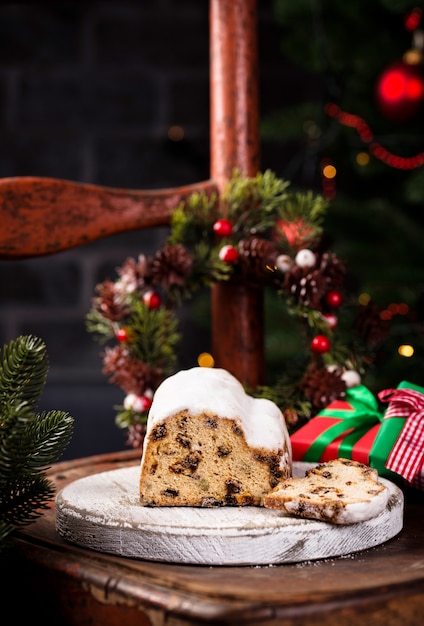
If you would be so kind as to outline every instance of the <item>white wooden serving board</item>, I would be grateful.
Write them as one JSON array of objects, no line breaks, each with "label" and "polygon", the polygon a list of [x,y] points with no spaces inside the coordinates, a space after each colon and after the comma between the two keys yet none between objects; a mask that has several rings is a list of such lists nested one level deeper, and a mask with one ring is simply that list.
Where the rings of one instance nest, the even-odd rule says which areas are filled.
[{"label": "white wooden serving board", "polygon": [[[265,565],[301,562],[351,554],[381,544],[397,535],[403,527],[403,495],[401,490],[388,480],[380,479],[389,489],[390,495],[386,509],[373,519],[352,525],[343,526],[292,517],[280,511],[256,507],[221,507],[216,509],[187,507],[144,507],[139,504],[139,465],[100,473],[79,479],[68,485],[56,495],[56,530],[66,541],[97,551],[127,557],[154,561],[206,565]],[[294,463],[293,474],[301,477],[312,464]]]}]

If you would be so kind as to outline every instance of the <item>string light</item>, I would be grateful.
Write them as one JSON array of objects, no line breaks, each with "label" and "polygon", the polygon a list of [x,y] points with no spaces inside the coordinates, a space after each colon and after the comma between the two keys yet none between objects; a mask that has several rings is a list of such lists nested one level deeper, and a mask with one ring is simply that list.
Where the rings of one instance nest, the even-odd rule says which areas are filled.
[{"label": "string light", "polygon": [[411,157],[403,157],[395,154],[386,149],[378,142],[374,140],[373,132],[366,122],[359,116],[343,111],[339,106],[334,103],[328,103],[325,107],[325,111],[328,116],[334,118],[342,125],[354,128],[358,133],[361,140],[369,145],[369,152],[377,159],[389,166],[397,169],[408,170],[415,169],[424,165],[424,152],[421,152]]},{"label": "string light", "polygon": [[380,312],[380,317],[383,319],[390,320],[395,315],[408,315],[410,310],[408,304],[404,303],[390,303],[387,308]]},{"label": "string light", "polygon": [[412,357],[414,353],[414,347],[408,344],[404,344],[399,346],[398,351],[399,355],[405,357]]},{"label": "string light", "polygon": [[178,125],[174,125],[168,128],[168,138],[172,141],[177,142],[181,141],[184,137],[184,128]]},{"label": "string light", "polygon": [[406,30],[411,32],[417,29],[420,24],[422,16],[422,10],[417,7],[409,11],[411,12],[405,15],[404,21],[404,25]]},{"label": "string light", "polygon": [[370,158],[369,153],[362,151],[356,155],[356,160],[357,164],[361,166],[365,166],[369,164],[370,160]]},{"label": "string light", "polygon": [[365,306],[370,302],[371,298],[370,294],[366,293],[361,293],[358,298],[359,305],[360,304]]},{"label": "string light", "polygon": [[333,163],[328,158],[321,160],[322,186],[322,194],[325,199],[330,200],[334,199],[336,195],[336,187],[335,180],[337,171]]},{"label": "string light", "polygon": [[213,356],[206,352],[202,352],[204,353],[199,354],[197,360],[199,367],[214,367],[215,362]]}]

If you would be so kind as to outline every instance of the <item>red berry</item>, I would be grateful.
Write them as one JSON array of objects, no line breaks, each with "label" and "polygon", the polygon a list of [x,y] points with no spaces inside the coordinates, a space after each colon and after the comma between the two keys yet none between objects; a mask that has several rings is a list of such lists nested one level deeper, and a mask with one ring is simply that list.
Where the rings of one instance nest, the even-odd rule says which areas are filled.
[{"label": "red berry", "polygon": [[116,333],[116,337],[119,342],[126,342],[128,339],[128,333],[127,329],[123,327],[124,328],[119,328]]},{"label": "red berry", "polygon": [[219,258],[223,261],[229,263],[233,263],[237,261],[239,256],[238,250],[234,247],[230,245],[227,245],[222,247],[219,253]]},{"label": "red berry", "polygon": [[343,301],[343,299],[342,294],[338,291],[333,290],[335,291],[331,291],[326,294],[325,299],[326,304],[332,308],[336,308],[340,307]]},{"label": "red berry", "polygon": [[231,235],[233,228],[232,222],[227,219],[222,218],[216,221],[213,226],[214,233],[221,237],[225,237]]},{"label": "red berry", "polygon": [[148,291],[143,294],[143,298],[142,299],[144,304],[150,309],[156,309],[160,307],[162,301],[160,295],[156,292],[152,291]]},{"label": "red berry", "polygon": [[329,351],[331,345],[329,339],[324,335],[318,335],[313,338],[311,342],[311,346],[310,346],[312,351],[319,354],[323,354]]}]

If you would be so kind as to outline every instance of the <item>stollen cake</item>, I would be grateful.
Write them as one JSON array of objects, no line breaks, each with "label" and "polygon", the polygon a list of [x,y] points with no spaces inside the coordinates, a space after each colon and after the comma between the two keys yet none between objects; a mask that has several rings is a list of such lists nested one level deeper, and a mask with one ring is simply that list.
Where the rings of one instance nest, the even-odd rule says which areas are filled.
[{"label": "stollen cake", "polygon": [[180,371],[164,380],[155,392],[148,417],[141,461],[140,482],[140,501],[143,506],[181,506],[204,507],[262,505],[264,496],[282,480],[292,475],[292,463],[291,444],[283,415],[277,405],[270,400],[255,398],[247,394],[239,381],[226,370],[218,368],[196,367]]},{"label": "stollen cake", "polygon": [[348,524],[360,522],[373,518],[385,509],[390,491],[382,483],[378,482],[378,471],[366,465],[349,459],[340,458],[320,464],[316,467],[307,470],[303,478],[290,478],[282,481],[268,494],[264,498],[264,507],[282,510],[289,514],[305,518],[310,518],[337,524]]}]

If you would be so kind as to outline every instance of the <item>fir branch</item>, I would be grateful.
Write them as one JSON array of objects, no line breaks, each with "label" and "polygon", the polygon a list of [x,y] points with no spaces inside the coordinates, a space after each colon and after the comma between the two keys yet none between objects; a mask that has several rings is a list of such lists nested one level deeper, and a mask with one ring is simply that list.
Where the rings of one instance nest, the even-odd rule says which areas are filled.
[{"label": "fir branch", "polygon": [[136,357],[147,364],[161,367],[164,371],[169,372],[175,366],[176,358],[174,349],[180,340],[180,335],[177,330],[178,326],[178,317],[171,311],[163,308],[150,310],[139,300],[135,298],[129,322],[132,330],[132,338],[129,345],[131,350]]},{"label": "fir branch", "polygon": [[31,336],[17,337],[17,339],[2,347],[0,354],[1,365],[0,370],[0,415],[7,405],[12,405],[16,402],[27,402],[31,407],[35,408],[38,399],[45,385],[49,365],[44,343],[41,339]]},{"label": "fir branch", "polygon": [[140,419],[138,414],[132,409],[126,409],[123,405],[118,405],[114,407],[116,411],[115,424],[116,422],[117,427],[122,429],[131,427],[131,425],[138,421],[145,423],[147,422],[147,411]]},{"label": "fir branch", "polygon": [[105,317],[97,309],[93,308],[87,313],[85,322],[87,331],[93,334],[96,341],[100,344],[105,344],[115,336],[114,328],[111,320]]},{"label": "fir branch", "polygon": [[219,213],[218,199],[216,194],[207,195],[203,193],[194,193],[189,198],[186,203],[182,203],[173,211],[170,222],[171,232],[167,240],[168,243],[174,245],[179,243],[184,245],[188,248],[195,247],[199,241],[204,241],[213,242],[213,233],[212,226],[218,217]]},{"label": "fir branch", "polygon": [[53,484],[42,473],[50,464],[58,459],[70,441],[73,429],[73,418],[67,413],[60,411],[44,412],[40,414],[34,413],[47,378],[48,368],[48,358],[45,344],[41,339],[31,336],[21,336],[2,348],[0,364],[0,539],[2,543],[15,527],[29,523],[41,514],[41,509],[46,508],[54,493]]},{"label": "fir branch", "polygon": [[197,290],[204,287],[208,287],[216,282],[228,279],[233,272],[233,268],[227,263],[220,260],[219,255],[219,246],[212,248],[204,241],[200,241],[196,246],[195,251],[195,262],[192,270],[191,281],[192,289]]},{"label": "fir branch", "polygon": [[[323,224],[328,206],[328,201],[318,194],[314,194],[311,190],[306,192],[296,192],[287,196],[284,202],[279,205],[277,209],[278,218],[284,222],[297,224],[301,223],[309,228],[308,239],[312,241],[321,237],[323,230]],[[283,231],[280,235],[284,236]]]},{"label": "fir branch", "polygon": [[32,445],[32,450],[28,462],[28,467],[32,470],[39,468],[46,469],[62,455],[71,440],[73,429],[73,418],[66,412],[58,410],[51,410],[47,412],[44,411],[35,415],[33,420],[28,424],[28,438]]},{"label": "fir branch", "polygon": [[296,317],[303,321],[303,324],[315,332],[322,332],[326,334],[333,334],[329,327],[328,323],[323,316],[321,311],[308,307],[301,303],[296,302],[289,297],[286,302],[287,306],[287,311],[289,315]]},{"label": "fir branch", "polygon": [[285,417],[286,422],[289,432],[293,432],[303,423],[310,419],[313,413],[313,408],[311,403],[303,395],[300,391],[301,372],[296,371],[291,374],[285,372],[279,377],[274,386],[259,386],[252,394],[256,397],[269,399],[279,407]]},{"label": "fir branch", "polygon": [[40,516],[42,509],[47,509],[50,501],[54,495],[54,490],[53,483],[44,476],[40,475],[35,475],[32,477],[19,478],[12,482],[0,482],[0,492],[2,495],[0,502],[0,519],[11,528],[29,524]]},{"label": "fir branch", "polygon": [[223,209],[228,211],[228,216],[234,223],[234,230],[239,239],[251,233],[263,233],[275,224],[275,216],[278,209],[287,199],[287,189],[291,183],[278,178],[269,170],[263,173],[258,173],[253,179],[243,175],[236,169],[232,178],[228,182],[223,194]]}]

